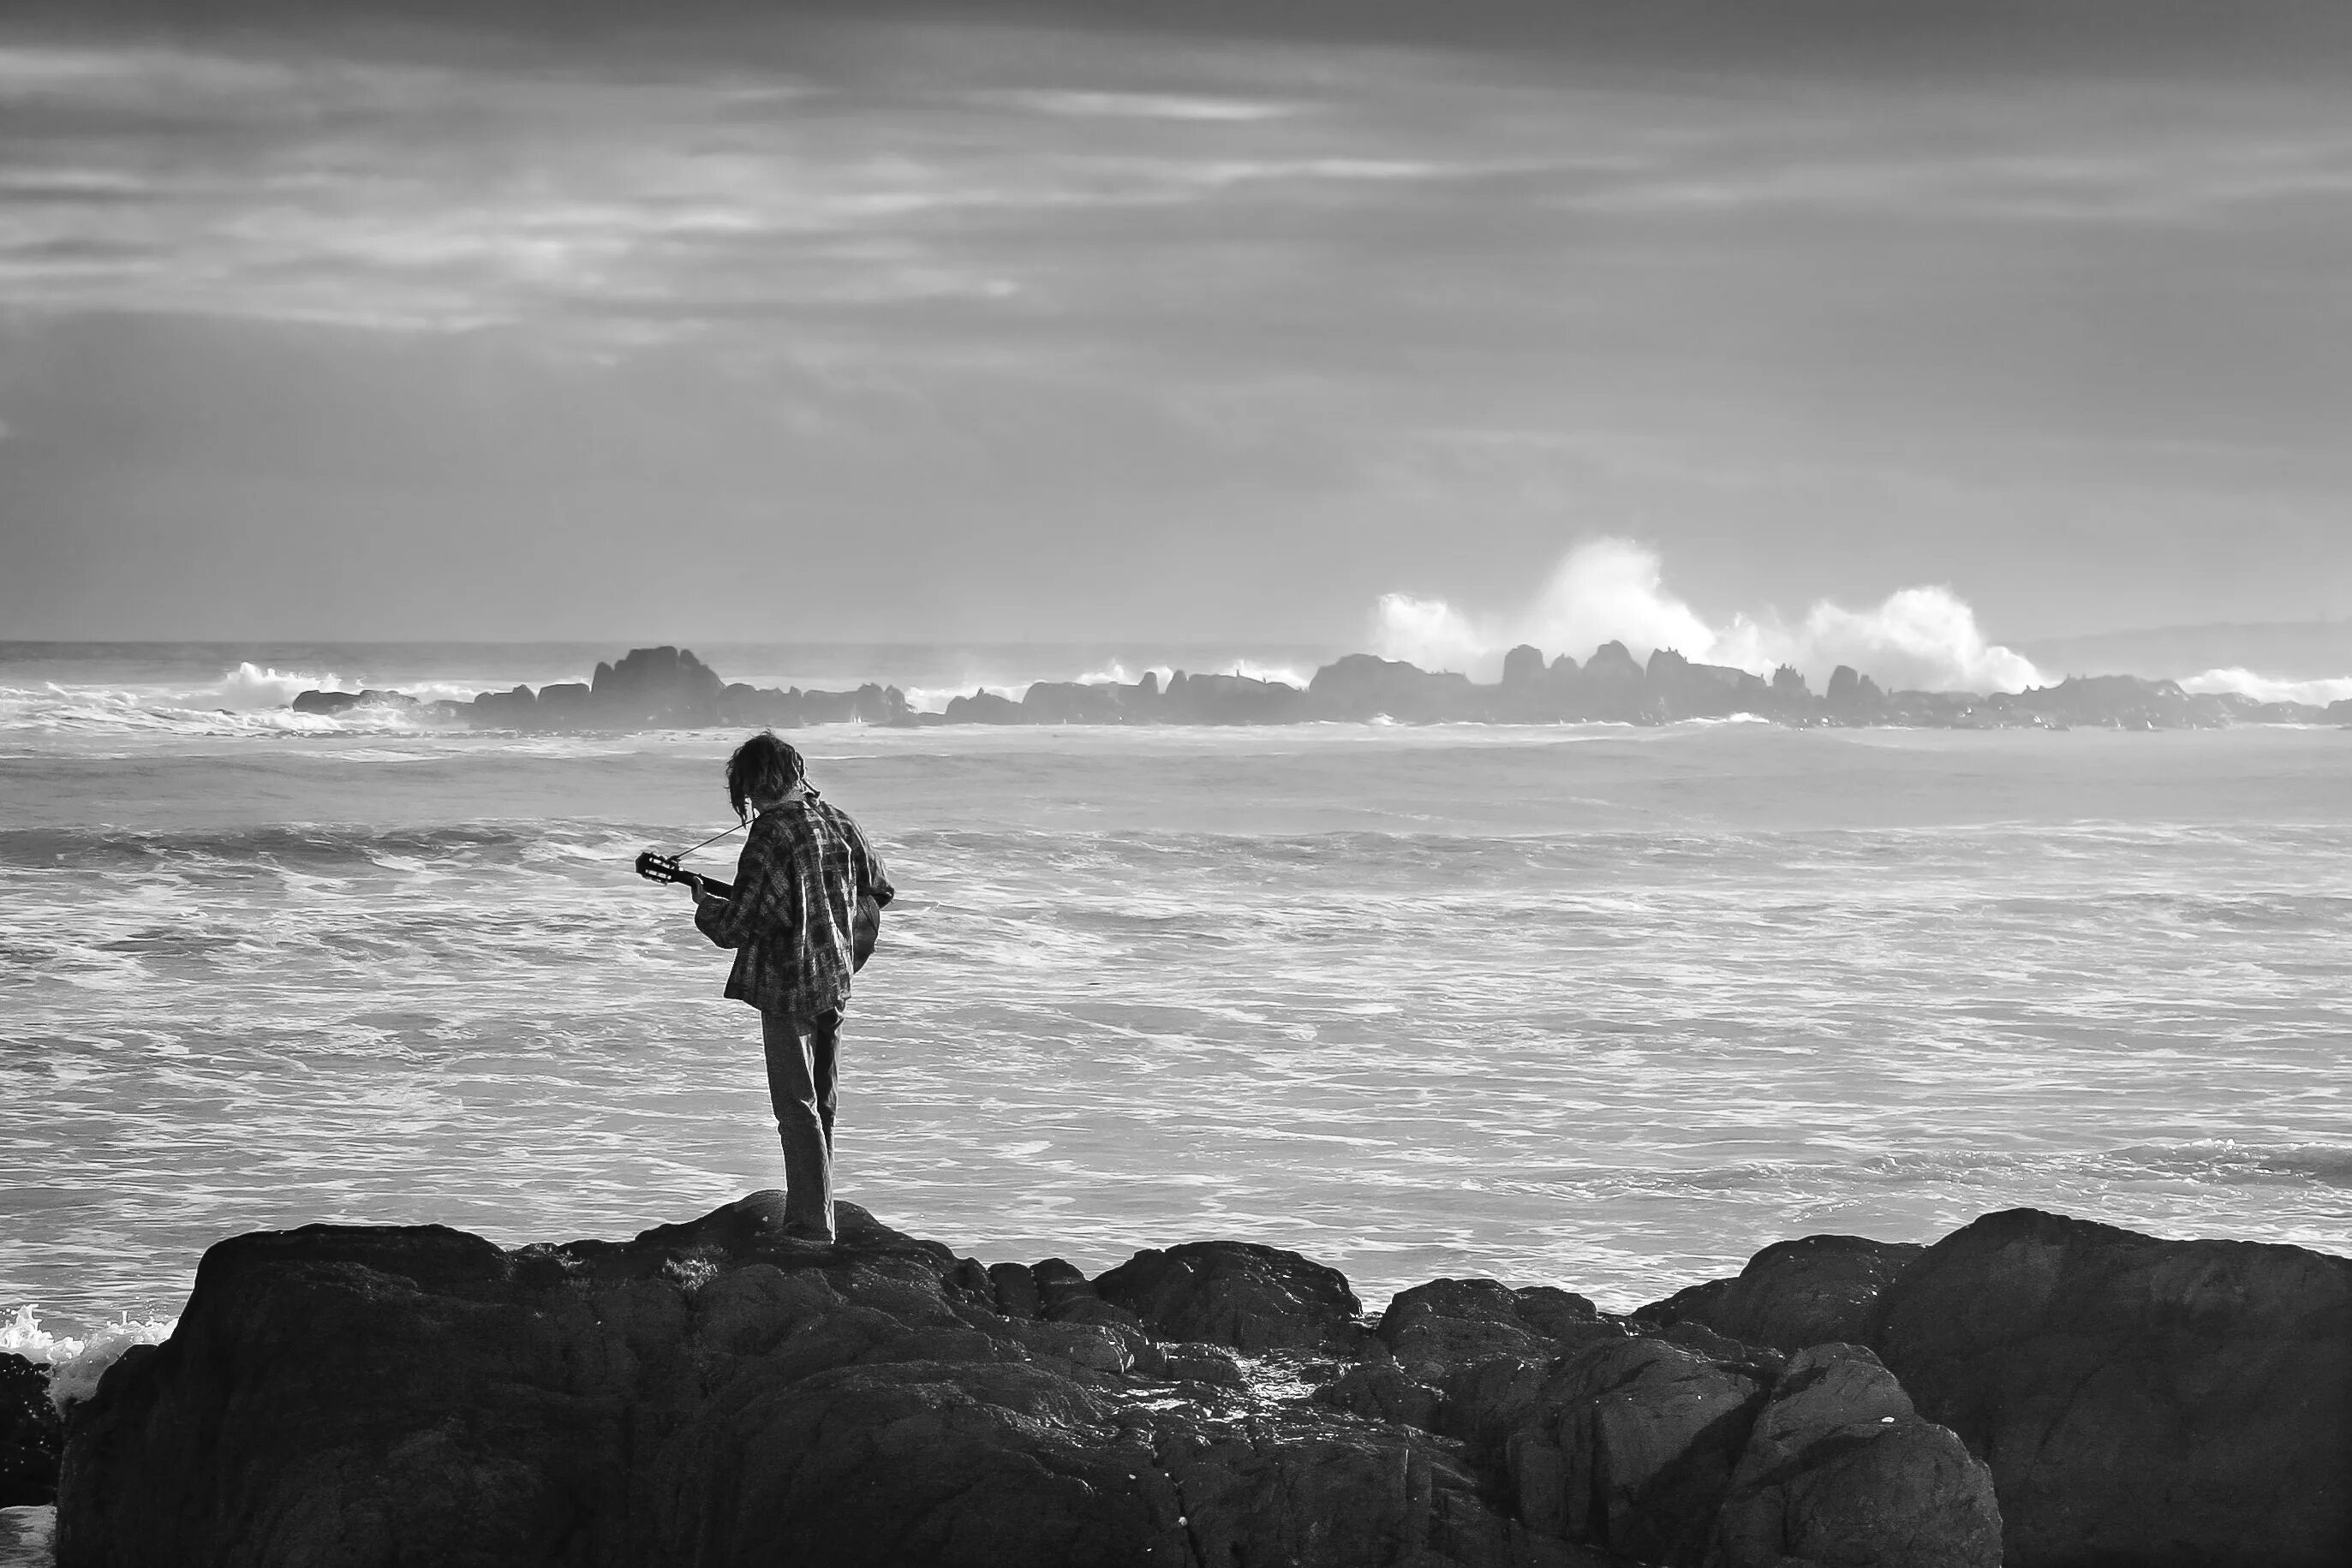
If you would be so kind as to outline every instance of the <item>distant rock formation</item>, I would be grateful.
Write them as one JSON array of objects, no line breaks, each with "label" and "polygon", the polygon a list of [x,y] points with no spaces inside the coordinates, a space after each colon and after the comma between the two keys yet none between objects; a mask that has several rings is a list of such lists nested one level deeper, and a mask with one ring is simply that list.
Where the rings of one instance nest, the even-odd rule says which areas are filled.
[{"label": "distant rock formation", "polygon": [[1291,724],[1318,716],[1305,693],[1287,684],[1233,674],[1190,674],[1178,670],[1168,683],[1158,716],[1164,722],[1205,725]]},{"label": "distant rock formation", "polygon": [[615,664],[598,664],[591,685],[590,703],[623,727],[695,727],[717,723],[725,682],[690,652],[667,646],[634,650]]},{"label": "distant rock formation", "polygon": [[1763,714],[1772,706],[1773,689],[1762,678],[1734,667],[1694,664],[1672,649],[1655,650],[1643,674],[1654,700],[1665,716],[1675,718],[1729,716],[1739,713]]},{"label": "distant rock formation", "polygon": [[1012,725],[1029,723],[1029,716],[1018,702],[983,690],[976,690],[970,697],[959,696],[950,700],[944,716],[947,722],[953,724],[971,723]]},{"label": "distant rock formation", "polygon": [[1540,689],[1547,684],[1550,673],[1547,668],[1540,650],[1529,644],[1520,644],[1507,652],[1500,682],[1507,691]]},{"label": "distant rock formation", "polygon": [[1148,1250],[1091,1280],[1062,1259],[986,1267],[841,1204],[837,1249],[784,1239],[781,1194],[763,1193],[631,1240],[502,1248],[450,1228],[322,1226],[235,1238],[210,1249],[173,1338],[129,1352],[69,1415],[58,1504],[59,1568],[165,1563],[733,1563],[772,1560],[783,1542],[803,1560],[848,1565],[1259,1563],[1408,1568],[1787,1568],[1797,1563],[1942,1568],[2339,1564],[2352,1549],[2352,1261],[2293,1248],[2162,1240],[2028,1210],[1989,1216],[1926,1249],[1829,1236],[1768,1247],[1742,1272],[1620,1318],[1560,1288],[1444,1279],[1403,1291],[1369,1325],[1344,1276],[1290,1251],[1225,1239]]},{"label": "distant rock formation", "polygon": [[1311,681],[1307,695],[1322,717],[1361,720],[1384,717],[1406,723],[1486,716],[1477,703],[1477,691],[1464,674],[1427,673],[1406,662],[1385,660],[1370,654],[1349,654],[1320,669]]},{"label": "distant rock formation", "polygon": [[2263,702],[2237,694],[2189,695],[2175,683],[2120,675],[2081,677],[2014,694],[1883,690],[1869,675],[1840,664],[1818,699],[1797,670],[1781,665],[1769,681],[1739,668],[1695,663],[1670,647],[1654,650],[1645,666],[1621,642],[1609,642],[1583,664],[1523,644],[1506,654],[1501,682],[1493,685],[1369,654],[1349,654],[1318,670],[1307,688],[1235,674],[1175,673],[1164,687],[1153,674],[1135,682],[1036,682],[1017,700],[982,691],[952,699],[944,714],[915,713],[899,689],[869,683],[851,692],[764,688],[727,682],[689,651],[668,647],[634,650],[616,664],[599,664],[593,681],[480,694],[469,702],[422,704],[398,691],[303,692],[290,705],[299,713],[335,716],[365,707],[390,707],[480,727],[525,730],[615,730],[722,726],[790,728],[825,724],[1260,725],[1317,721],[1549,723],[1600,721],[1641,724],[1747,715],[1790,725],[1899,725],[1942,727],[2214,727],[2238,723],[2352,723],[2352,701],[2317,706]]},{"label": "distant rock formation", "polygon": [[298,695],[289,705],[292,711],[324,716],[334,716],[359,707],[381,707],[397,709],[412,709],[418,706],[417,700],[402,693],[371,688],[356,692],[307,690]]}]

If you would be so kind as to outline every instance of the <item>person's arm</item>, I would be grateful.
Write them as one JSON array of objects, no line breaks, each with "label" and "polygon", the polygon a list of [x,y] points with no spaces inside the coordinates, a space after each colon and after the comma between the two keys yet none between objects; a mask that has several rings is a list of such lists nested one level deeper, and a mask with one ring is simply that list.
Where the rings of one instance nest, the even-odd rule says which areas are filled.
[{"label": "person's arm", "polygon": [[717,946],[731,949],[765,934],[777,923],[776,896],[780,889],[773,856],[773,839],[756,824],[740,854],[731,897],[720,897],[695,888],[696,926]]}]

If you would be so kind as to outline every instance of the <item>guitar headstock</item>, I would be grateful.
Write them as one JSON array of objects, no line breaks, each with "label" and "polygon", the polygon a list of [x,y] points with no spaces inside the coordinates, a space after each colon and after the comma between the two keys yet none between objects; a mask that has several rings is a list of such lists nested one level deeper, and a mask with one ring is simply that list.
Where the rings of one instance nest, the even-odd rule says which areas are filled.
[{"label": "guitar headstock", "polygon": [[640,853],[635,861],[635,873],[649,881],[664,883],[691,883],[697,880],[693,873],[683,871],[677,859],[649,850]]}]

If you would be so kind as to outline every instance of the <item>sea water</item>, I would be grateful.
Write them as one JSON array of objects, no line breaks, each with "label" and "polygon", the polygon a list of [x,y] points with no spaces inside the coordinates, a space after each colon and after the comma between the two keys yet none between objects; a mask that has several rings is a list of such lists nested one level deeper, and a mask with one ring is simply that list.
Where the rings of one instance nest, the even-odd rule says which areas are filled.
[{"label": "sea water", "polygon": [[[1063,1256],[1093,1272],[1142,1247],[1225,1236],[1290,1247],[1345,1270],[1368,1301],[1439,1274],[1559,1284],[1621,1309],[1727,1270],[1768,1240],[1827,1230],[1927,1240],[1982,1212],[2025,1203],[2164,1234],[2268,1239],[2352,1251],[2352,731],[2264,727],[2181,734],[1806,730],[1731,722],[1672,726],[806,729],[812,780],[868,829],[900,890],[845,1029],[839,1190],[893,1223],[990,1261]],[[0,1314],[28,1301],[59,1332],[179,1309],[204,1248],[230,1233],[318,1221],[450,1223],[505,1242],[631,1234],[782,1180],[751,1011],[719,998],[728,957],[695,934],[686,895],[630,873],[637,850],[677,850],[724,827],[725,731],[539,737],[289,714],[289,690],[324,677],[455,691],[583,675],[602,649],[34,648],[0,646]],[[854,685],[860,656],[911,685],[1147,668],[1153,650],[770,650],[721,673],[806,685]],[[689,862],[726,875],[732,840]]]}]

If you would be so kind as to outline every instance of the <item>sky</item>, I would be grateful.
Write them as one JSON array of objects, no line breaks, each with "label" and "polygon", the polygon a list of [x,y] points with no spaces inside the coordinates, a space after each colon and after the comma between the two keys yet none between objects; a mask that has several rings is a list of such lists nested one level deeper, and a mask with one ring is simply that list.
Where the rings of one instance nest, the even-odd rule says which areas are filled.
[{"label": "sky", "polygon": [[1669,637],[1750,652],[1914,620],[1953,644],[1948,677],[1997,676],[2001,643],[2137,626],[2352,616],[2352,6],[2162,0],[1356,3],[832,5],[14,4],[0,11],[0,638],[1239,639],[1372,646],[1473,664],[1528,627],[1580,638],[1612,624],[1612,581]]}]

